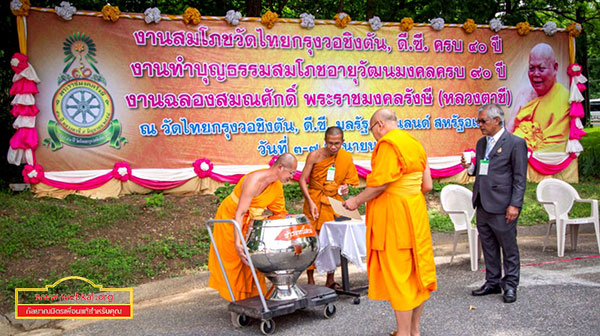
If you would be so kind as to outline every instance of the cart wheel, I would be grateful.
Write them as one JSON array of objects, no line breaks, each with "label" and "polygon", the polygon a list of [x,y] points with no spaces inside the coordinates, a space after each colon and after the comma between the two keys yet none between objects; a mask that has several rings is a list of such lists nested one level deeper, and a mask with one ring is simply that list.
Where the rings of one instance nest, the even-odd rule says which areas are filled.
[{"label": "cart wheel", "polygon": [[268,335],[274,333],[275,329],[275,322],[271,319],[267,320],[263,320],[260,325],[260,329],[261,331],[264,335]]},{"label": "cart wheel", "polygon": [[334,316],[336,312],[336,307],[335,305],[330,303],[325,306],[323,313],[324,317],[328,319]]},{"label": "cart wheel", "polygon": [[361,300],[360,301],[360,297],[355,297],[353,300],[353,304],[357,305],[360,304]]},{"label": "cart wheel", "polygon": [[248,326],[250,323],[250,319],[246,316],[242,314],[239,314],[231,312],[231,320],[234,327],[239,328]]}]

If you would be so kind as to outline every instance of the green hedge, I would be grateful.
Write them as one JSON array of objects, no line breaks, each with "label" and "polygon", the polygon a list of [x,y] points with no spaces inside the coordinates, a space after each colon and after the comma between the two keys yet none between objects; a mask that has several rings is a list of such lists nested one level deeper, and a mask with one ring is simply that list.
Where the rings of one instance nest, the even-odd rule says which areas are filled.
[{"label": "green hedge", "polygon": [[580,155],[578,160],[579,174],[580,179],[585,180],[600,178],[600,127],[584,129],[588,134],[580,140],[585,150]]}]

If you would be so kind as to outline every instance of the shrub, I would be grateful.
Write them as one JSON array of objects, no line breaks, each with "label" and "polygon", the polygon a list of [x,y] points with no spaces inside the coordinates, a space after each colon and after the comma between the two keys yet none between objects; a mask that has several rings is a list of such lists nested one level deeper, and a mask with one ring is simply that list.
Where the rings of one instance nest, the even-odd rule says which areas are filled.
[{"label": "shrub", "polygon": [[287,203],[288,202],[294,200],[299,200],[304,198],[302,197],[304,197],[300,188],[299,183],[297,183],[293,182],[293,183],[286,184],[283,186],[284,194]]},{"label": "shrub", "polygon": [[350,197],[356,196],[357,195],[365,189],[363,188],[359,188],[351,186],[349,186],[349,190],[348,195]]},{"label": "shrub", "polygon": [[436,209],[429,209],[428,211],[430,226],[433,231],[438,232],[450,232],[454,230],[454,227],[450,219],[450,217]]},{"label": "shrub", "polygon": [[146,207],[147,206],[151,208],[162,208],[166,202],[162,193],[155,193],[150,196],[145,198],[146,203]]},{"label": "shrub", "polygon": [[216,203],[221,203],[224,199],[232,193],[235,186],[235,184],[231,184],[225,181],[224,186],[219,187],[215,190],[214,195],[218,197],[217,198]]},{"label": "shrub", "polygon": [[600,178],[600,161],[600,128],[585,129],[589,133],[580,140],[585,150],[580,155],[578,161],[579,175],[582,180],[587,180],[596,178]]}]

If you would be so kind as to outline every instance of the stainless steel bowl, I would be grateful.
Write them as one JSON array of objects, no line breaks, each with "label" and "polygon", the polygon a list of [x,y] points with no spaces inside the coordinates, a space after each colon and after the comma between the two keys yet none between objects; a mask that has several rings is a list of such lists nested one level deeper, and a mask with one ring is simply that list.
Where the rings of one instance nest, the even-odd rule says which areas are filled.
[{"label": "stainless steel bowl", "polygon": [[265,275],[273,284],[267,295],[268,300],[285,300],[298,299],[304,297],[306,293],[296,285],[296,281],[303,271],[313,263],[318,253],[318,244],[316,233],[307,219],[304,215],[289,215],[284,218],[278,219],[255,220],[247,240],[247,245],[254,267]]}]

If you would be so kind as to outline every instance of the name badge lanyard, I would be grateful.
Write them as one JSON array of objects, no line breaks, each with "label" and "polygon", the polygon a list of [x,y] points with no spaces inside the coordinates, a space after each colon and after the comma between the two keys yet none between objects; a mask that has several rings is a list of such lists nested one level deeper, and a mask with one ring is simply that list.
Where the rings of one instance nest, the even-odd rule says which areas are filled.
[{"label": "name badge lanyard", "polygon": [[326,179],[326,181],[334,181],[335,177],[335,164],[332,165],[332,166],[328,168]]},{"label": "name badge lanyard", "polygon": [[479,175],[487,175],[489,167],[489,155],[494,145],[492,141],[494,140],[488,140],[486,151],[485,155],[483,160],[480,161],[480,170]]}]

